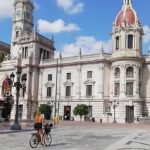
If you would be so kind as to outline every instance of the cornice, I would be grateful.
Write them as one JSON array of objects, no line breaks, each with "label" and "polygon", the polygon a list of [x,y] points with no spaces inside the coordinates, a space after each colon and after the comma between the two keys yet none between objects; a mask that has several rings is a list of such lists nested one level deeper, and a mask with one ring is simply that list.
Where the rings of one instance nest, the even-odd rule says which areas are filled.
[{"label": "cornice", "polygon": [[146,60],[142,57],[129,57],[124,56],[120,57],[115,57],[110,59],[110,62],[113,63],[119,61],[129,61],[127,60],[132,61],[136,61],[134,62],[138,61],[139,62],[140,61],[142,63],[146,62],[144,61]]}]

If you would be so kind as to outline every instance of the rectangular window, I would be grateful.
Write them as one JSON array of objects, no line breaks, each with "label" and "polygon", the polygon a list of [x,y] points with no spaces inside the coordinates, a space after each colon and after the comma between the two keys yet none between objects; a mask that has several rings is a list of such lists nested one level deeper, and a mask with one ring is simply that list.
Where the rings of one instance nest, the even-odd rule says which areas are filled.
[{"label": "rectangular window", "polygon": [[120,49],[119,48],[119,36],[117,36],[116,39],[116,50]]},{"label": "rectangular window", "polygon": [[133,48],[133,35],[128,35],[128,48]]},{"label": "rectangular window", "polygon": [[92,78],[92,71],[87,71],[87,78]]},{"label": "rectangular window", "polygon": [[51,97],[51,87],[47,87],[47,97]]},{"label": "rectangular window", "polygon": [[19,31],[16,31],[16,37],[19,37]]},{"label": "rectangular window", "polygon": [[25,47],[25,58],[29,57],[28,56],[28,47]]},{"label": "rectangular window", "polygon": [[133,96],[133,83],[132,82],[128,82],[127,84],[126,82],[126,94],[129,96]]},{"label": "rectangular window", "polygon": [[120,83],[115,83],[114,86],[114,94],[115,96],[119,96],[120,92]]},{"label": "rectangular window", "polygon": [[25,51],[24,53],[25,50],[23,46],[22,51],[22,58],[24,58],[24,55]]},{"label": "rectangular window", "polygon": [[86,85],[86,97],[91,97],[92,95],[92,85]]},{"label": "rectangular window", "polygon": [[71,95],[71,86],[66,86],[66,97],[70,97]]},{"label": "rectangular window", "polygon": [[49,55],[50,57],[48,50],[47,52],[47,59],[49,59]]},{"label": "rectangular window", "polygon": [[66,76],[67,80],[69,80],[71,79],[71,73],[67,73],[67,78]]},{"label": "rectangular window", "polygon": [[44,49],[40,48],[40,59],[44,59],[42,58],[43,54],[43,50]]},{"label": "rectangular window", "polygon": [[48,74],[48,81],[52,81],[52,74]]},{"label": "rectangular window", "polygon": [[47,59],[46,58],[46,50],[44,50],[43,56],[43,60]]}]

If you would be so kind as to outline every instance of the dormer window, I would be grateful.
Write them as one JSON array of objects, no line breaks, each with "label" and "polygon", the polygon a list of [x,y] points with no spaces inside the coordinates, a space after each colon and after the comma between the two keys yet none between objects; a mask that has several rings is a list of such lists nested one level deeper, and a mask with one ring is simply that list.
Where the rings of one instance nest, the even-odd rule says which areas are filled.
[{"label": "dormer window", "polygon": [[128,35],[128,47],[129,49],[133,48],[133,35]]},{"label": "dormer window", "polygon": [[119,36],[117,36],[116,39],[116,50],[120,49],[119,48]]}]

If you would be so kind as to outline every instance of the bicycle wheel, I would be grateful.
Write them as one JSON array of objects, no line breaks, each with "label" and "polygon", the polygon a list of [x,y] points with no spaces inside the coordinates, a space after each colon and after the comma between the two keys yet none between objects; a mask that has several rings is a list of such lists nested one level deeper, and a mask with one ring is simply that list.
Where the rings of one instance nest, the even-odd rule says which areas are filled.
[{"label": "bicycle wheel", "polygon": [[39,140],[36,134],[33,134],[31,137],[29,142],[31,147],[34,148],[36,148],[39,142]]},{"label": "bicycle wheel", "polygon": [[44,133],[44,142],[45,146],[50,146],[52,141],[52,137],[50,133]]}]

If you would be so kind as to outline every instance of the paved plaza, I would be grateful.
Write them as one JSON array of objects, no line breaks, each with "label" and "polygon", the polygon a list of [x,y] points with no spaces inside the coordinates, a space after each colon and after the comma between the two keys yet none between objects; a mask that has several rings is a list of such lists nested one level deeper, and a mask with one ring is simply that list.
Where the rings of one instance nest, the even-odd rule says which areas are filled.
[{"label": "paved plaza", "polygon": [[[40,145],[35,149],[40,150],[50,150],[48,149],[55,150],[150,150],[150,125],[134,124],[123,124],[125,125],[117,124],[110,124],[90,123],[92,122],[87,123],[81,122],[83,123],[77,122],[61,122],[58,126],[53,128],[51,133],[53,138],[52,145],[49,147],[44,147]],[[32,130],[32,123],[28,123],[24,124],[22,123],[23,128],[24,128],[22,132],[13,132],[13,133],[9,130],[6,129],[11,125],[7,124],[6,125],[7,128],[1,128],[0,141],[0,150],[30,150],[29,141],[31,134],[31,133],[36,132]]]}]

